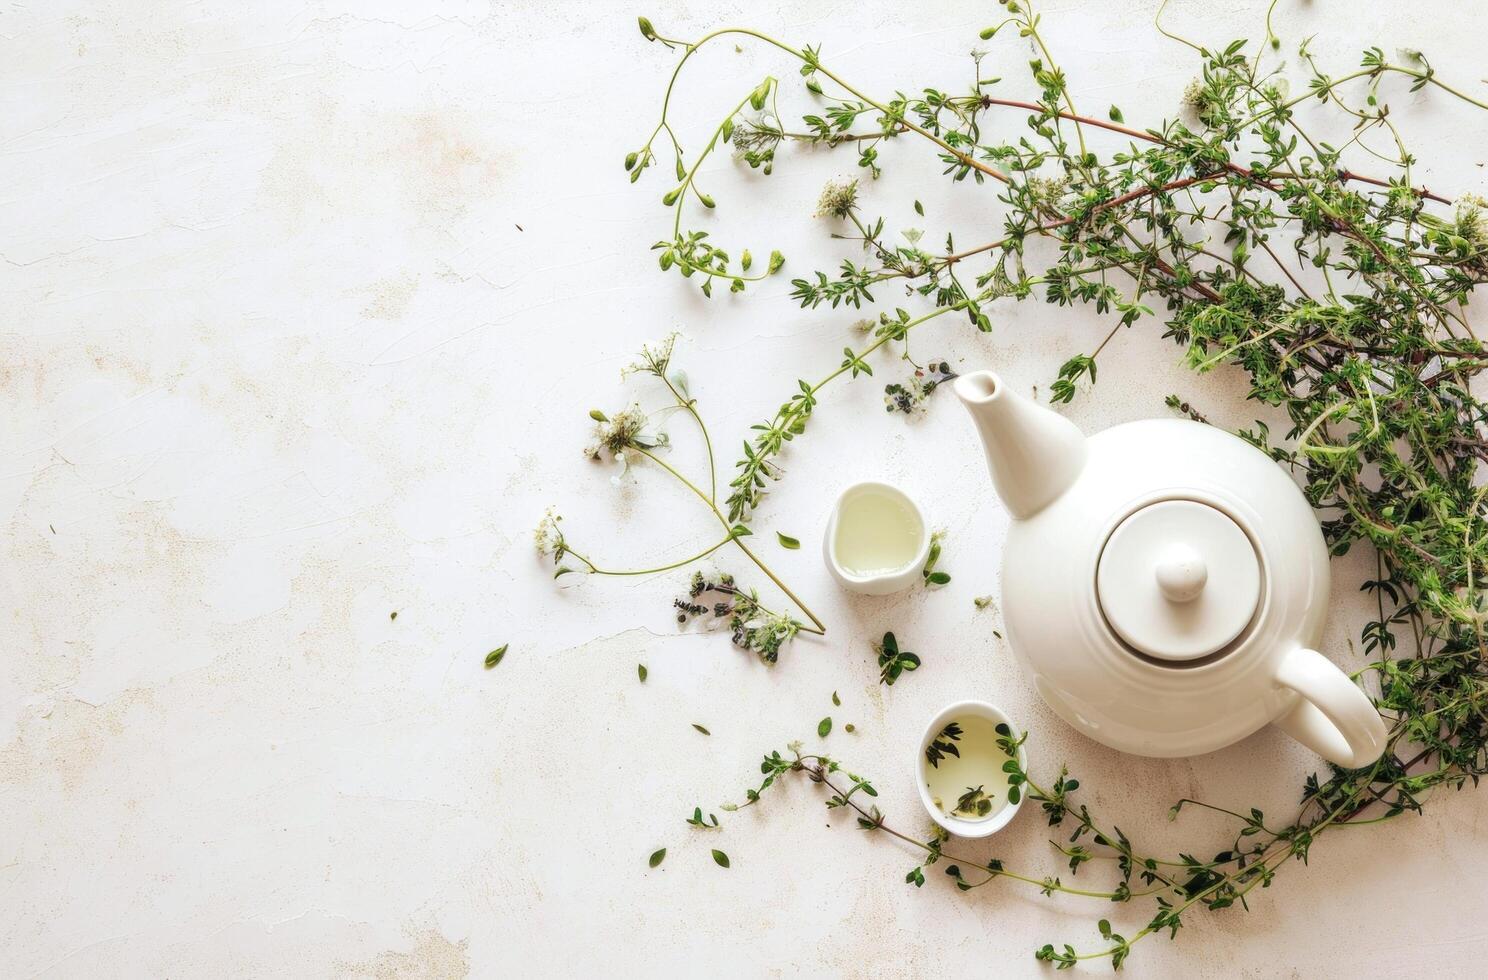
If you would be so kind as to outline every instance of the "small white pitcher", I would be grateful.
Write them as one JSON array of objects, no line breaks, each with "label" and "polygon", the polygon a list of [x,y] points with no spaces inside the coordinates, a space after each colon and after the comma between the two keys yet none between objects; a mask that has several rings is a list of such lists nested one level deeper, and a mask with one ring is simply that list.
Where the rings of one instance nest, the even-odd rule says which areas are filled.
[{"label": "small white pitcher", "polygon": [[[844,489],[836,500],[828,520],[823,542],[824,560],[837,581],[849,590],[868,595],[885,595],[903,590],[921,580],[923,568],[928,557],[932,534],[921,510],[905,492],[897,487],[882,481],[866,481],[853,484]],[[839,532],[844,509],[858,498],[870,494],[887,496],[913,514],[918,530],[916,547],[904,564],[891,570],[865,574],[851,570],[842,563],[839,554]]]}]

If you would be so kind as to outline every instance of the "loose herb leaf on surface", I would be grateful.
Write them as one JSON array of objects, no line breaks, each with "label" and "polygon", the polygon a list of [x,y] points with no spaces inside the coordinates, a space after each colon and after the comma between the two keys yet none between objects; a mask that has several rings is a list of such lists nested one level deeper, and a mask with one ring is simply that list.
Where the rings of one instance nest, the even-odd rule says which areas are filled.
[{"label": "loose herb leaf on surface", "polygon": [[951,575],[942,571],[937,571],[936,567],[942,552],[943,531],[936,531],[932,536],[926,562],[922,570],[922,576],[927,586],[939,586],[951,582]]},{"label": "loose herb leaf on surface", "polygon": [[880,668],[880,683],[892,686],[904,672],[917,670],[922,661],[916,654],[900,650],[895,635],[891,632],[886,632],[881,643],[875,646],[878,657],[878,664]]},{"label": "loose herb leaf on surface", "polygon": [[693,826],[708,829],[718,828],[720,825],[718,819],[715,814],[707,814],[706,817],[700,807],[695,807],[693,814],[684,821]]}]

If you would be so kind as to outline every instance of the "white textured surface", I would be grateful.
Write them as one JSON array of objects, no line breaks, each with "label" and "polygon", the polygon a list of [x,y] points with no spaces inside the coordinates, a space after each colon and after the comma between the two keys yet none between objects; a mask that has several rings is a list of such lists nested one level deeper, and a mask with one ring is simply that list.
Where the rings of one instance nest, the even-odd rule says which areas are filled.
[{"label": "white textured surface", "polygon": [[[532,554],[530,529],[546,505],[559,504],[572,540],[614,563],[690,553],[712,534],[705,514],[650,471],[618,491],[582,456],[589,407],[624,405],[618,371],[641,341],[680,327],[690,338],[679,352],[725,453],[794,386],[835,366],[854,313],[795,310],[783,281],[710,304],[656,268],[646,246],[666,232],[657,177],[630,188],[619,161],[651,128],[672,54],[643,42],[621,4],[5,3],[0,14],[0,729],[0,976],[114,976],[623,974],[1037,974],[1030,950],[1048,940],[1095,948],[1098,916],[1132,933],[1150,911],[1044,898],[1006,882],[962,896],[938,873],[919,891],[902,884],[912,855],[831,819],[809,787],[797,785],[710,835],[683,826],[683,813],[739,795],[762,751],[811,734],[822,714],[838,720],[827,747],[878,781],[886,813],[920,832],[909,754],[926,718],[951,698],[986,696],[1028,723],[1035,767],[1069,760],[1092,802],[1141,842],[1210,852],[1226,843],[1221,823],[1163,815],[1180,795],[1287,813],[1313,759],[1274,732],[1202,759],[1156,762],[1124,757],[1076,737],[1039,705],[969,600],[992,589],[1001,526],[967,423],[947,395],[910,425],[881,411],[887,360],[873,380],[832,388],[757,526],[764,552],[832,626],[828,642],[801,642],[768,671],[714,637],[678,635],[666,606],[682,576],[554,587]],[[1144,942],[1130,963],[1142,976],[1468,974],[1485,939],[1483,798],[1467,791],[1433,800],[1424,818],[1330,834],[1244,911],[1192,915],[1178,942]],[[747,11],[658,0],[649,16],[675,35],[741,20],[805,43],[878,92],[927,84],[956,89],[991,4],[773,3]],[[832,489],[875,473],[904,483],[948,531],[949,588],[881,601],[848,597],[832,586],[813,546]],[[1150,2],[1048,4],[1045,25],[1087,109],[1121,103],[1129,123],[1153,124],[1173,109],[1194,63],[1150,27]],[[1309,32],[1326,64],[1346,71],[1363,45],[1424,48],[1444,75],[1478,89],[1488,13],[1465,4],[1313,4],[1277,13],[1289,46]],[[824,178],[854,169],[850,157],[798,152],[766,183],[721,161],[706,167],[725,243],[784,250],[798,275],[839,255],[810,211]],[[997,309],[990,339],[952,322],[926,328],[915,349],[1037,385],[1107,329],[1097,316],[1032,305]],[[1251,419],[1239,378],[1190,379],[1150,324],[1103,357],[1099,387],[1069,410],[1084,427],[1161,413],[1161,396],[1175,390],[1230,425]],[[936,168],[904,142],[885,151],[890,173],[865,193],[869,209],[971,242],[999,225],[991,190],[929,181]],[[1486,123],[1431,93],[1392,100],[1436,190],[1482,190]],[[767,71],[795,76],[782,58],[721,45],[679,101],[688,144]],[[1190,1],[1172,9],[1171,24],[1214,42],[1262,35],[1262,3],[1224,11]],[[1361,619],[1354,590],[1371,565],[1362,554],[1335,564],[1337,606],[1326,651],[1344,663]],[[1061,869],[1032,810],[995,839],[990,852],[1037,874]],[[878,688],[866,640],[890,626],[926,661],[892,690]],[[997,41],[998,73],[1019,80],[1026,51]],[[908,208],[916,175],[932,186],[923,223]],[[696,450],[678,425],[677,461],[697,470]],[[508,640],[511,654],[488,674],[481,655]],[[807,542],[797,553],[773,545],[777,528]],[[709,846],[727,849],[733,870],[713,867]]]}]

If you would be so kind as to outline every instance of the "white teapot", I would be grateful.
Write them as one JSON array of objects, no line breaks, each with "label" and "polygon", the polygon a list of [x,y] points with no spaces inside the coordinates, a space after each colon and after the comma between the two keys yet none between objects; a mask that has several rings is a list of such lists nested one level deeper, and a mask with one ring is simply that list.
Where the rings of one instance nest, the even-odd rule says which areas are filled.
[{"label": "white teapot", "polygon": [[1328,554],[1317,520],[1295,482],[1266,454],[1226,431],[1189,420],[1157,419],[1120,424],[1087,438],[1068,420],[1014,393],[991,371],[959,377],[954,388],[976,422],[997,492],[1013,519],[1005,545],[1001,584],[1006,637],[1045,701],[1065,720],[1099,742],[1135,754],[1164,757],[1197,755],[1229,745],[1271,722],[1334,764],[1351,769],[1370,765],[1383,753],[1387,729],[1369,699],[1339,668],[1315,651],[1324,624],[1329,587]]}]

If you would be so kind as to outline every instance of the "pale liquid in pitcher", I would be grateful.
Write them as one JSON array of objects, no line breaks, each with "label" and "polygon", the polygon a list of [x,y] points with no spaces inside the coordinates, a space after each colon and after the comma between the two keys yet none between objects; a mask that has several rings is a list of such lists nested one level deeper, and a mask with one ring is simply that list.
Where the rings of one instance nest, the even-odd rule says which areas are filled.
[{"label": "pale liquid in pitcher", "polygon": [[923,772],[932,801],[941,812],[954,819],[978,821],[991,819],[1008,805],[1008,774],[1002,767],[1011,758],[998,746],[996,724],[987,718],[968,716],[955,719],[932,739],[926,751],[939,756],[933,764],[928,760]]},{"label": "pale liquid in pitcher", "polygon": [[840,507],[834,545],[836,559],[843,569],[853,575],[865,577],[899,572],[916,559],[925,533],[923,523],[911,505],[899,497],[874,488],[865,488],[846,499]]}]

